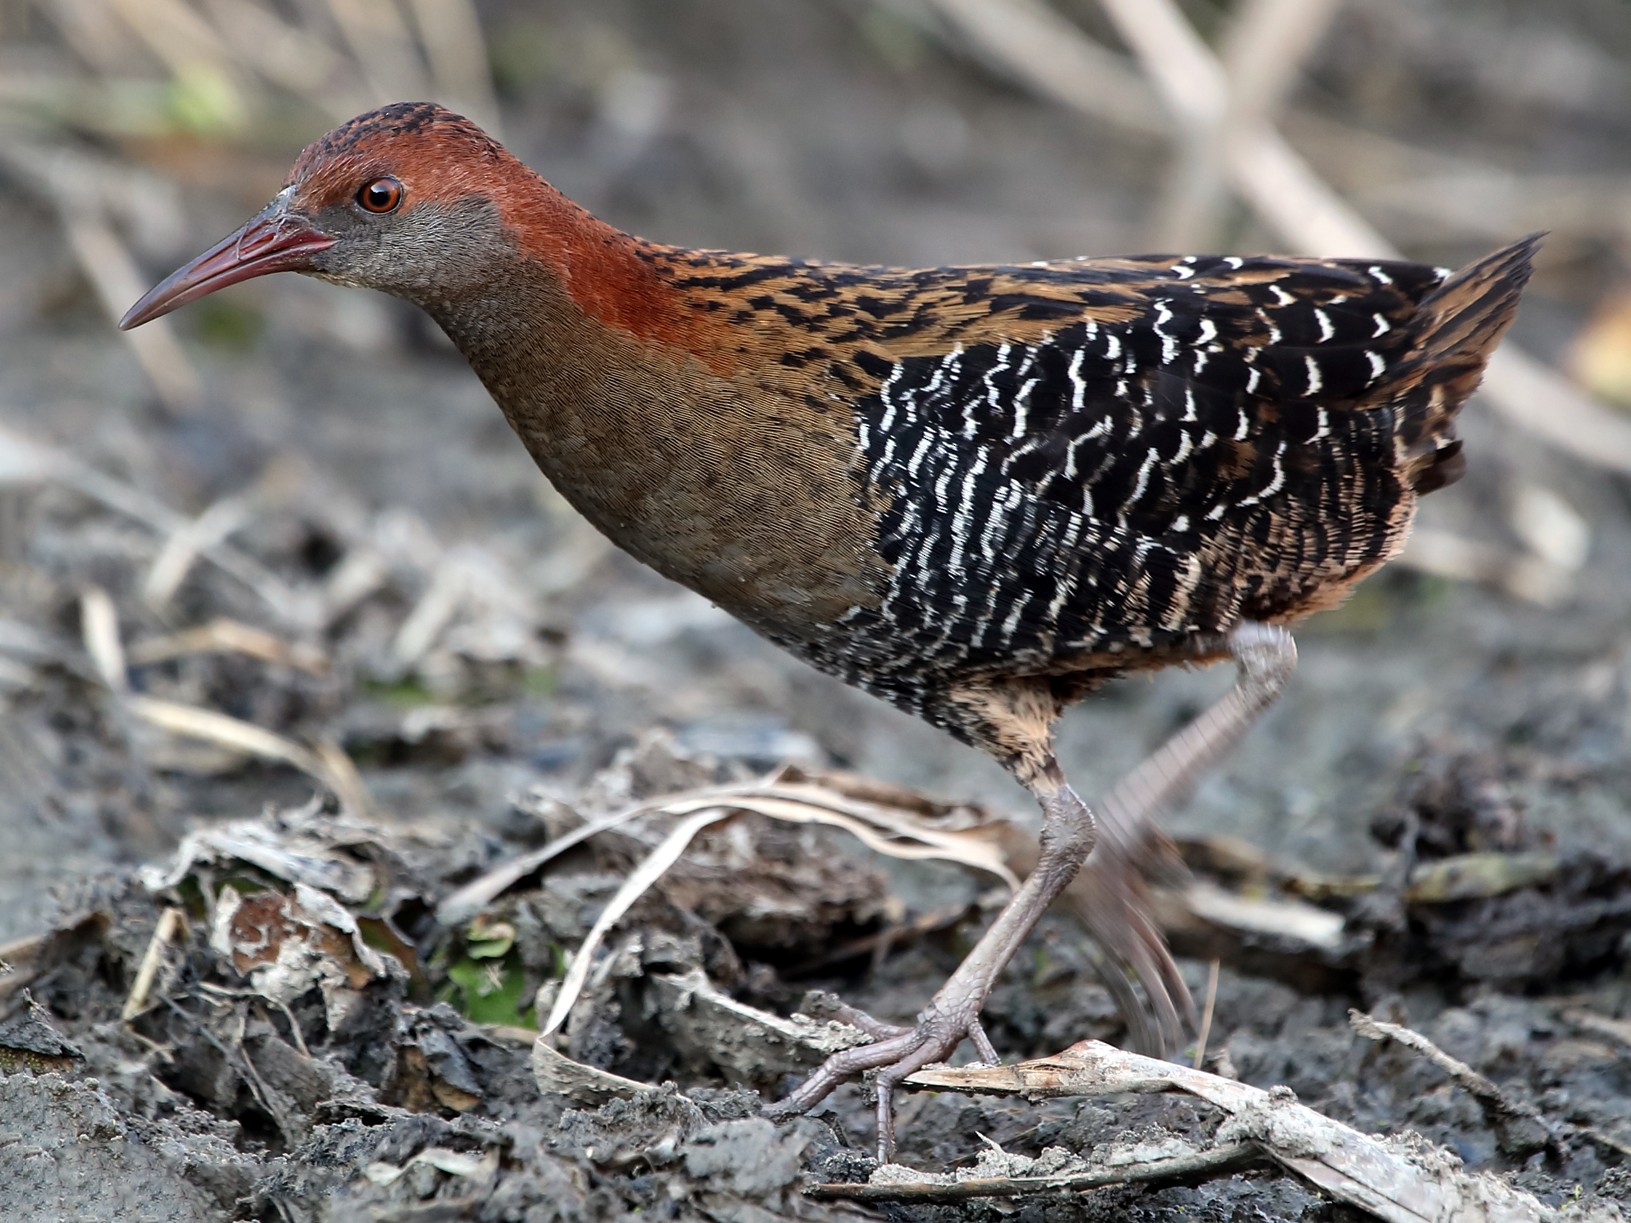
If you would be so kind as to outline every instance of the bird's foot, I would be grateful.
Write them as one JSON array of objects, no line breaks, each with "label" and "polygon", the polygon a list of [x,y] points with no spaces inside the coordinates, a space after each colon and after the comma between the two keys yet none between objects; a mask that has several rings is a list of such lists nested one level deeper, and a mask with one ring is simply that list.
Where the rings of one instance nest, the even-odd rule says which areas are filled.
[{"label": "bird's foot", "polygon": [[843,1004],[828,1009],[831,1017],[850,1024],[873,1037],[873,1042],[835,1053],[790,1095],[769,1107],[768,1114],[775,1119],[785,1119],[811,1110],[846,1080],[872,1070],[877,1113],[878,1159],[889,1163],[895,1152],[893,1097],[896,1085],[925,1066],[945,1060],[966,1037],[973,1043],[980,1063],[995,1064],[1000,1060],[978,1019],[978,1000],[971,1004],[965,993],[947,988],[937,995],[911,1028],[887,1024]]}]

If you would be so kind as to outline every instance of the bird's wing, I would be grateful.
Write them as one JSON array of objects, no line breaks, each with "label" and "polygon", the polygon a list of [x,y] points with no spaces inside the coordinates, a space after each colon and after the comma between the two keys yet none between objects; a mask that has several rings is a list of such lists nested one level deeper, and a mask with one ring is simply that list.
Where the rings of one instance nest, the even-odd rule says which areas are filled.
[{"label": "bird's wing", "polygon": [[[1388,408],[1387,382],[1411,352],[1411,317],[1447,273],[1413,264],[1220,258],[1128,259],[1002,270],[954,283],[972,307],[963,316],[941,307],[948,346],[936,354],[867,353],[861,361],[880,389],[862,405],[860,432],[867,486],[885,507],[880,549],[897,573],[896,613],[928,620],[976,653],[1052,652],[1227,628],[1277,571],[1288,596],[1377,562],[1396,544],[1401,484],[1392,470],[1396,421]],[[1260,576],[1239,572],[1248,544]]]}]

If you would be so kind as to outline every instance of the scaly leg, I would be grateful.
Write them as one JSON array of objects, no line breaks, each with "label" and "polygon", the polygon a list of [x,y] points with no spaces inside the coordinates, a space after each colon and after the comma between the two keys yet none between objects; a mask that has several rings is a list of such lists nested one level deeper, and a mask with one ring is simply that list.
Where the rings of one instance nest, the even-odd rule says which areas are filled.
[{"label": "scaly leg", "polygon": [[[810,1011],[818,1017],[833,1020],[856,1028],[878,1041],[903,1035],[914,1030],[909,1027],[881,1021],[862,1011],[829,996],[817,1007],[812,1007]],[[977,1017],[970,1025],[967,1037],[974,1046],[979,1064],[999,1065],[1000,1059]]]},{"label": "scaly leg", "polygon": [[[862,1026],[881,1039],[832,1055],[804,1084],[769,1110],[780,1118],[807,1111],[853,1075],[874,1069],[880,1161],[894,1156],[893,1093],[897,1084],[922,1067],[945,1058],[978,1027],[978,1014],[997,976],[1049,906],[1080,870],[1099,834],[1093,815],[1066,783],[1056,764],[1050,764],[1031,787],[1042,805],[1044,818],[1039,864],[909,1030],[870,1022]],[[1240,671],[1236,687],[1115,787],[1105,802],[1103,832],[1107,854],[1122,862],[1134,855],[1155,812],[1191,787],[1201,774],[1237,743],[1249,726],[1279,696],[1295,667],[1295,646],[1284,628],[1248,622],[1231,632],[1228,645]],[[1140,912],[1128,913],[1129,893],[1122,889],[1092,924],[1111,949],[1130,956],[1148,955],[1147,939],[1161,940]],[[978,1040],[981,1056],[990,1056],[989,1040]]]},{"label": "scaly leg", "polygon": [[[978,1013],[997,975],[1049,905],[1076,874],[1095,842],[1092,814],[1068,786],[1062,784],[1045,798],[1041,859],[1035,869],[966,958],[920,1014],[915,1025],[872,1043],[842,1051],[829,1058],[802,1086],[771,1108],[771,1116],[791,1116],[811,1109],[847,1079],[868,1070],[878,1070],[875,1080],[880,1160],[889,1160],[894,1150],[892,1098],[895,1086],[904,1078],[932,1062],[944,1059],[978,1024]],[[883,1027],[867,1024],[862,1027],[877,1035]]]},{"label": "scaly leg", "polygon": [[1135,852],[1150,822],[1158,812],[1183,799],[1201,776],[1237,745],[1246,732],[1284,690],[1296,667],[1297,655],[1294,641],[1284,627],[1247,621],[1229,634],[1229,651],[1239,670],[1236,686],[1120,781],[1099,805],[1101,843],[1128,856]]},{"label": "scaly leg", "polygon": [[[1076,888],[1076,911],[1095,940],[1143,984],[1154,1019],[1153,1026],[1141,1011],[1122,1003],[1132,1036],[1145,1047],[1163,1052],[1182,1035],[1180,1004],[1194,1023],[1192,1001],[1143,898],[1139,856],[1156,830],[1157,815],[1183,801],[1200,777],[1238,744],[1245,733],[1282,692],[1296,667],[1296,648],[1290,635],[1283,627],[1247,622],[1230,634],[1229,647],[1239,671],[1236,687],[1124,777],[1096,807],[1099,835],[1097,849],[1086,867],[1085,886]],[[1132,994],[1123,977],[1120,994]]]}]

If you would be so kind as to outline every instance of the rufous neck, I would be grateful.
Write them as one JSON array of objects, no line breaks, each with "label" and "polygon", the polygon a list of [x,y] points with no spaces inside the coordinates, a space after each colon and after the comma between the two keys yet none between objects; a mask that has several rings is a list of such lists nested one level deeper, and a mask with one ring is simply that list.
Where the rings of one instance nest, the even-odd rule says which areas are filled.
[{"label": "rufous neck", "polygon": [[712,367],[717,364],[709,331],[666,274],[671,249],[641,240],[598,218],[518,162],[514,170],[492,195],[499,217],[521,256],[553,274],[566,298],[591,321],[629,334],[642,342],[691,353]]}]

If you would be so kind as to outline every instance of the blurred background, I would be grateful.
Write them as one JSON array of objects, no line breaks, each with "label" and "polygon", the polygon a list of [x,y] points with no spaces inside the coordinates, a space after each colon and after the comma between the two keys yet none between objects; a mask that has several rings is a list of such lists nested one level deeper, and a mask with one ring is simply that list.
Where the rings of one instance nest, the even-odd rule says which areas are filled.
[{"label": "blurred background", "polygon": [[[1535,229],[1551,233],[1505,357],[1466,416],[1470,476],[1427,502],[1408,556],[1302,635],[1303,666],[1290,697],[1172,824],[1180,832],[1239,837],[1320,869],[1365,869],[1388,820],[1428,774],[1555,838],[1625,847],[1631,687],[1631,8],[1621,0],[1215,0],[527,0],[0,0],[0,844],[0,938],[35,927],[62,882],[167,851],[192,820],[250,815],[324,787],[375,813],[505,824],[514,792],[541,782],[567,791],[631,737],[663,727],[687,747],[750,763],[835,763],[1030,819],[1027,801],[978,755],[790,661],[710,606],[625,559],[580,522],[538,475],[479,385],[426,319],[388,299],[285,276],[238,287],[127,336],[112,325],[139,293],[264,204],[303,145],[349,115],[388,101],[429,97],[468,113],[559,187],[610,222],[660,241],[892,264],[1010,261],[1161,249],[1383,254],[1454,265]],[[1231,681],[1219,672],[1123,683],[1070,715],[1062,752],[1083,793],[1102,789]]]}]

